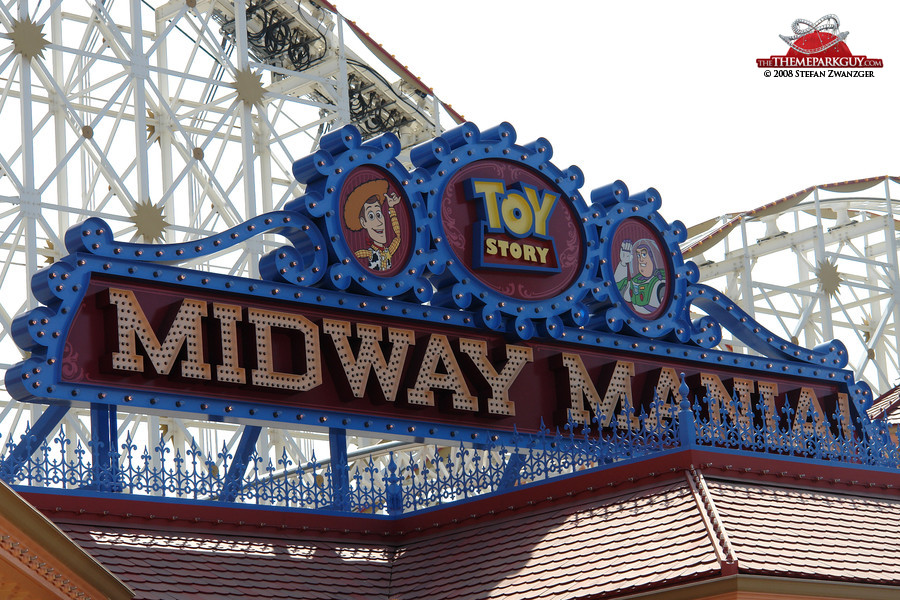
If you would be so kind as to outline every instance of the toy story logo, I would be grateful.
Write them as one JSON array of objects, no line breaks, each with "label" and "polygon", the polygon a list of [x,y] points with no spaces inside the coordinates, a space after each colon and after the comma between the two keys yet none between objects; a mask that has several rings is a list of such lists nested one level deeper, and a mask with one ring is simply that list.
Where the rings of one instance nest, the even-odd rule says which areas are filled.
[{"label": "toy story logo", "polygon": [[483,268],[526,269],[550,272],[559,272],[558,257],[553,239],[548,235],[548,222],[559,199],[559,195],[526,184],[516,183],[508,188],[503,180],[481,179],[472,178],[464,183],[467,198],[478,203],[482,222],[475,232],[474,266]]},{"label": "toy story logo", "polygon": [[441,226],[450,248],[472,276],[496,292],[522,300],[539,300],[555,296],[572,285],[584,263],[584,235],[579,216],[564,192],[550,180],[526,166],[505,160],[481,159],[460,168],[449,180],[444,189],[440,208]]}]

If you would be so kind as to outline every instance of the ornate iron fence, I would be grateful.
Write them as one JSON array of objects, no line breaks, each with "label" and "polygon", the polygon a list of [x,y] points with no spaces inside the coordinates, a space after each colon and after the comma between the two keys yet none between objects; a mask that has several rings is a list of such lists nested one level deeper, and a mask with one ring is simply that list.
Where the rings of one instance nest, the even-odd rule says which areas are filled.
[{"label": "ornate iron fence", "polygon": [[[787,404],[780,415],[759,404],[751,412],[736,399],[711,419],[708,401],[681,402],[678,412],[654,402],[648,414],[635,415],[627,404],[603,435],[592,434],[590,429],[573,426],[534,435],[514,435],[504,443],[492,442],[478,445],[434,446],[429,453],[393,453],[368,457],[363,466],[343,467],[313,459],[302,465],[293,464],[286,451],[279,457],[253,455],[244,469],[225,448],[216,456],[202,454],[199,450],[175,451],[162,440],[154,447],[141,449],[128,437],[115,453],[70,439],[62,428],[53,439],[37,440],[27,432],[18,442],[7,440],[0,463],[0,478],[14,486],[162,497],[214,503],[228,502],[327,511],[396,515],[507,490],[689,446],[718,448],[737,453],[777,455],[801,460],[826,461],[893,470],[900,470],[900,448],[884,422],[863,420],[845,428],[844,415],[820,416],[811,409],[798,416]],[[18,444],[26,444],[26,452],[12,452]]]}]

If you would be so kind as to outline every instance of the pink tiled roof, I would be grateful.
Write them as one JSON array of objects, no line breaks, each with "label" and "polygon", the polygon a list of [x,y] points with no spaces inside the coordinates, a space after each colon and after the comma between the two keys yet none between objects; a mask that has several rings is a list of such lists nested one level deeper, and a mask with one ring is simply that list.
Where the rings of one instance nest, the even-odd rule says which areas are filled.
[{"label": "pink tiled roof", "polygon": [[827,492],[708,480],[709,489],[738,558],[741,572],[749,573],[898,585],[900,581],[900,501]]},{"label": "pink tiled roof", "polygon": [[602,479],[612,471],[590,474],[487,499],[484,504],[463,505],[472,515],[450,508],[429,513],[422,521],[382,522],[379,532],[337,533],[334,529],[305,531],[306,527],[221,529],[190,532],[184,520],[175,525],[162,520],[106,517],[107,523],[91,522],[66,509],[50,514],[71,537],[137,592],[136,600],[312,600],[336,598],[351,600],[589,600],[633,594],[736,575],[762,576],[900,587],[900,478],[867,471],[824,468],[813,478],[806,462],[802,472],[790,473],[791,462],[755,464],[751,462],[699,469],[670,467],[621,483]]},{"label": "pink tiled roof", "polygon": [[331,600],[340,589],[340,597],[349,600],[380,600],[388,598],[391,550],[382,547],[252,537],[104,527],[74,523],[60,525],[72,538],[114,573],[118,573],[136,592],[136,600],[204,599],[231,600],[263,599],[270,600]]},{"label": "pink tiled roof", "polygon": [[720,567],[692,493],[684,478],[672,482],[608,499],[588,498],[578,503],[491,521],[412,542],[395,549],[387,544],[355,544],[204,533],[192,533],[61,522],[63,530],[138,592],[135,600],[202,599],[289,599],[364,598],[368,600],[394,600],[470,598],[574,598],[719,574]]},{"label": "pink tiled roof", "polygon": [[477,598],[578,598],[655,585],[668,581],[719,574],[720,568],[692,494],[685,481],[674,483],[604,500],[593,500],[555,510],[482,525],[410,544],[399,551],[395,560],[392,591],[397,600]]},{"label": "pink tiled roof", "polygon": [[871,407],[867,411],[868,416],[874,420],[885,419],[888,423],[895,424],[900,423],[900,413],[897,409],[900,404],[900,386],[896,386],[876,399]]}]

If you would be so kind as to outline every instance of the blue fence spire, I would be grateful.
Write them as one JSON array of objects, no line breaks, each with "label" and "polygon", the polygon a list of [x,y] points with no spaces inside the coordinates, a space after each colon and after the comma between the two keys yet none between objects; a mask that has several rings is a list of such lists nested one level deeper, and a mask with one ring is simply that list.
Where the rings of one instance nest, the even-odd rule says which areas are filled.
[{"label": "blue fence spire", "polygon": [[731,405],[710,419],[710,398],[690,398],[688,386],[682,374],[677,409],[668,403],[634,419],[626,402],[605,430],[570,422],[564,428],[504,438],[487,436],[487,441],[474,444],[438,442],[423,452],[374,454],[351,461],[348,456],[345,429],[330,429],[330,459],[320,462],[313,456],[309,462],[294,467],[285,449],[280,456],[260,456],[255,449],[259,427],[247,427],[233,457],[225,448],[219,456],[204,455],[194,446],[182,454],[160,439],[154,447],[140,449],[129,436],[119,448],[110,448],[114,430],[105,430],[102,425],[115,426],[111,418],[98,425],[102,436],[85,445],[67,437],[63,426],[51,440],[44,433],[51,421],[58,425],[65,411],[51,408],[18,442],[7,440],[0,463],[0,478],[22,490],[34,487],[145,496],[158,496],[217,504],[235,503],[364,514],[398,515],[508,490],[590,470],[602,469],[623,460],[633,460],[691,448],[711,448],[743,455],[768,455],[806,461],[864,466],[900,472],[900,449],[883,422],[856,421],[846,426],[849,417],[837,409],[833,415],[819,415],[811,406],[795,412],[788,403],[776,414],[763,404],[747,419],[740,399],[731,399]]}]

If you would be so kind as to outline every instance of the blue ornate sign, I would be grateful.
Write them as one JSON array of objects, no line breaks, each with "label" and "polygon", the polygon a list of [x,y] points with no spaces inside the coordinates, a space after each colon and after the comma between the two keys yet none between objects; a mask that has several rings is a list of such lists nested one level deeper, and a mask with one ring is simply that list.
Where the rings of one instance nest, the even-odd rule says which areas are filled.
[{"label": "blue ornate sign", "polygon": [[[579,194],[584,178],[579,168],[557,169],[546,139],[520,146],[508,123],[482,132],[469,122],[411,151],[412,171],[399,162],[400,143],[391,133],[367,142],[350,126],[323,136],[320,150],[294,164],[294,174],[307,191],[282,210],[262,215],[211,238],[182,244],[151,245],[116,242],[103,220],[91,218],[66,233],[69,255],[34,277],[33,293],[45,305],[15,320],[14,339],[32,356],[7,372],[7,387],[18,399],[61,406],[98,403],[136,411],[178,412],[243,422],[276,422],[471,440],[485,439],[494,432],[535,431],[551,425],[620,430],[635,428],[641,413],[657,423],[672,421],[683,402],[702,396],[712,422],[754,423],[789,408],[793,427],[852,436],[849,422],[861,423],[872,393],[848,371],[845,347],[837,341],[809,350],[774,336],[718,291],[698,283],[698,267],[684,260],[678,246],[687,237],[684,225],[660,216],[661,197],[654,188],[632,195],[620,181],[590,192],[590,204]],[[242,243],[264,233],[283,235],[287,244],[260,260],[260,279],[226,276],[179,266]],[[757,352],[754,356],[717,349],[724,328]]]}]

